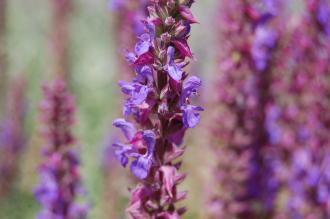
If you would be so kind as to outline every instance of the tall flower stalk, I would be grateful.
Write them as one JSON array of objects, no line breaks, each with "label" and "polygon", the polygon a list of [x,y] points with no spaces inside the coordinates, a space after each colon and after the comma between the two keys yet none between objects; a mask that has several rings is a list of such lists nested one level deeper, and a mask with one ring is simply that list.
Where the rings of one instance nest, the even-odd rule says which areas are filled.
[{"label": "tall flower stalk", "polygon": [[25,146],[26,142],[26,138],[24,130],[24,125],[26,106],[25,91],[25,80],[22,78],[18,78],[10,87],[7,98],[6,105],[6,110],[5,115],[0,125],[0,197],[8,194],[11,190],[16,179],[18,174],[19,160],[21,153]]},{"label": "tall flower stalk", "polygon": [[7,82],[6,75],[6,64],[5,47],[6,43],[5,42],[6,22],[6,18],[7,0],[0,0],[0,117],[1,119],[1,114],[5,108],[5,102],[6,80]]},{"label": "tall flower stalk", "polygon": [[256,1],[226,0],[222,1],[219,18],[221,47],[219,57],[219,79],[217,83],[219,98],[219,109],[217,126],[211,131],[216,136],[214,148],[216,154],[217,162],[214,171],[215,181],[219,186],[217,191],[213,189],[210,193],[209,210],[211,218],[246,219],[267,219],[272,217],[275,197],[277,191],[277,181],[273,178],[275,162],[271,155],[271,137],[267,131],[268,113],[268,107],[271,100],[271,94],[269,88],[271,82],[273,66],[271,60],[274,56],[277,47],[278,33],[274,27],[275,19],[280,9],[280,1],[270,0]]},{"label": "tall flower stalk", "polygon": [[68,52],[69,46],[69,20],[70,16],[73,6],[73,0],[50,0],[52,8],[52,19],[51,48],[51,52],[53,60],[53,71],[54,75],[58,74],[64,77],[67,77],[69,73],[69,62],[68,64],[69,56]]},{"label": "tall flower stalk", "polygon": [[282,150],[283,167],[281,173],[284,184],[288,189],[288,196],[285,213],[282,218],[307,219],[324,219],[330,217],[330,204],[329,200],[330,188],[330,178],[328,173],[330,152],[329,124],[330,120],[329,107],[329,98],[330,90],[329,86],[330,56],[330,2],[323,0],[305,0],[306,11],[300,22],[291,35],[286,54],[289,58],[286,64],[287,73],[286,77],[282,72],[278,72],[282,78],[282,85],[278,92],[281,96],[285,97],[278,100],[281,116],[277,123],[281,131],[281,137],[278,145]]},{"label": "tall flower stalk", "polygon": [[122,58],[119,58],[119,70],[122,74],[121,73],[121,78],[127,80],[132,79],[134,75],[134,69],[131,68],[125,59],[122,55],[123,51],[128,49],[129,50],[133,49],[136,41],[136,38],[141,35],[144,31],[144,27],[141,21],[146,19],[147,15],[147,7],[150,0],[111,0],[111,7],[115,14],[115,29],[116,47],[117,51]]},{"label": "tall flower stalk", "polygon": [[43,161],[39,168],[40,178],[40,183],[35,190],[35,195],[37,199],[42,206],[42,209],[36,218],[43,219],[53,219],[57,218],[70,219],[81,219],[86,218],[87,210],[86,206],[82,205],[77,202],[77,198],[82,192],[79,167],[79,159],[72,146],[76,142],[71,131],[71,127],[74,121],[74,103],[73,98],[69,93],[63,80],[58,79],[49,85],[43,88],[45,98],[41,104],[41,120],[45,123],[42,132],[46,142],[42,151]]},{"label": "tall flower stalk", "polygon": [[[125,119],[117,119],[113,122],[114,126],[122,130],[126,139],[125,143],[115,143],[116,155],[123,167],[130,165],[131,172],[141,181],[131,192],[131,198],[127,212],[133,219],[164,218],[179,218],[185,212],[185,208],[178,208],[176,203],[184,199],[187,193],[178,191],[178,186],[185,178],[184,174],[178,173],[182,162],[176,160],[184,154],[184,148],[181,146],[186,129],[195,127],[200,119],[199,111],[203,108],[192,105],[190,98],[196,94],[201,82],[197,76],[189,76],[184,68],[189,62],[185,59],[194,57],[187,43],[190,31],[190,24],[197,23],[190,10],[193,0],[177,1],[172,0],[166,1],[150,1],[150,6],[148,7],[149,15],[148,19],[144,21],[145,31],[140,37],[135,46],[135,51],[127,53],[126,57],[136,72],[136,76],[131,83],[119,82],[122,92],[128,96],[123,108]],[[127,120],[131,118],[135,121],[135,125]]]}]

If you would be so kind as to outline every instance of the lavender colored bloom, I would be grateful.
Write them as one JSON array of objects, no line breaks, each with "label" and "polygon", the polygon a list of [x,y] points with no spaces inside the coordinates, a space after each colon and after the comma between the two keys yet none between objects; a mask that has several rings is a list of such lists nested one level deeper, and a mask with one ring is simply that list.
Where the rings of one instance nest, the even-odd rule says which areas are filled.
[{"label": "lavender colored bloom", "polygon": [[[320,12],[320,8],[327,11],[326,1],[318,0],[305,0],[306,12],[300,21],[294,28],[290,35],[286,51],[287,57],[290,57],[286,63],[286,68],[288,73],[287,79],[282,81],[283,87],[278,93],[287,97],[287,99],[281,99],[277,101],[281,104],[283,115],[279,123],[283,132],[279,146],[281,147],[283,160],[283,166],[281,171],[283,176],[283,184],[287,187],[289,199],[285,202],[286,209],[284,209],[285,214],[292,218],[319,218],[324,219],[330,217],[329,189],[329,181],[326,179],[328,174],[326,168],[330,153],[329,148],[329,126],[329,121],[328,104],[324,102],[330,91],[327,85],[329,82],[328,78],[330,54],[328,49],[329,47],[329,39],[327,31],[320,21],[320,17],[324,12]],[[281,73],[278,77],[284,77]]]},{"label": "lavender colored bloom", "polygon": [[146,34],[143,34],[139,37],[140,41],[139,40],[135,46],[135,51],[137,55],[138,56],[139,56],[149,51],[149,49],[151,45],[151,36],[149,34],[145,33]]},{"label": "lavender colored bloom", "polygon": [[127,139],[130,141],[132,140],[136,133],[137,132],[135,128],[132,123],[127,122],[123,119],[118,119],[113,122],[113,124],[114,126],[121,129]]},{"label": "lavender colored bloom", "polygon": [[144,117],[138,111],[139,109],[143,109],[147,110],[149,106],[148,101],[148,96],[151,91],[152,93],[152,88],[147,85],[142,84],[138,82],[134,82],[130,84],[128,83],[123,82],[119,82],[121,89],[124,94],[128,95],[128,98],[123,109],[124,114],[126,117],[132,114],[135,114],[135,116],[142,119]]},{"label": "lavender colored bloom", "polygon": [[182,97],[185,101],[186,98],[190,98],[192,95],[196,95],[197,93],[197,91],[201,85],[201,79],[195,76],[191,76],[184,81],[183,86]]},{"label": "lavender colored bloom", "polygon": [[134,159],[131,165],[131,170],[133,174],[137,177],[141,179],[145,179],[146,178],[151,167],[152,161],[152,155],[154,151],[155,145],[155,135],[152,131],[148,130],[142,132],[137,132],[135,128],[132,123],[127,122],[123,119],[118,119],[113,122],[114,126],[121,129],[125,136],[128,141],[127,145],[116,143],[113,146],[117,149],[115,153],[122,166],[126,167],[129,161],[130,157]]},{"label": "lavender colored bloom", "polygon": [[214,182],[216,186],[212,186],[209,192],[208,210],[210,218],[260,219],[267,218],[274,218],[275,204],[279,183],[275,175],[279,165],[276,151],[271,142],[279,136],[268,135],[276,125],[276,112],[272,112],[273,105],[270,87],[273,73],[275,66],[270,61],[277,49],[278,31],[276,24],[278,10],[277,5],[281,1],[254,1],[226,0],[221,3],[219,22],[220,31],[219,76],[216,86],[218,96],[219,112],[215,121],[216,126],[211,130],[214,136],[213,143],[215,156],[217,160],[214,170]]},{"label": "lavender colored bloom", "polygon": [[[178,173],[180,165],[175,160],[182,156],[184,149],[180,147],[186,130],[196,126],[200,119],[199,111],[203,108],[191,104],[191,98],[196,95],[202,81],[196,76],[189,77],[184,68],[188,63],[185,57],[192,58],[192,53],[187,42],[191,23],[197,23],[189,8],[194,1],[150,1],[149,12],[149,18],[143,21],[145,32],[138,39],[134,52],[126,52],[126,58],[136,73],[136,77],[130,83],[120,82],[121,90],[127,97],[123,108],[125,119],[118,119],[113,122],[114,126],[122,130],[126,138],[126,142],[114,144],[117,158],[124,167],[130,163],[130,170],[141,182],[136,188],[131,191],[131,198],[127,213],[134,219],[159,218],[179,218],[185,213],[185,208],[177,208],[175,204],[186,197],[186,192],[179,192],[177,186],[184,180],[185,175]],[[129,121],[135,120],[135,126]]]},{"label": "lavender colored bloom", "polygon": [[40,178],[40,184],[35,188],[34,192],[37,200],[42,205],[42,209],[36,218],[43,219],[81,219],[86,218],[88,206],[76,203],[76,199],[82,192],[82,188],[80,183],[79,164],[79,158],[71,146],[75,141],[70,129],[74,121],[73,115],[74,113],[74,106],[73,97],[69,95],[64,81],[59,79],[44,88],[44,92],[45,98],[41,105],[41,120],[45,123],[42,132],[47,142],[43,149],[43,162],[39,168]]},{"label": "lavender colored bloom", "polygon": [[203,108],[201,107],[190,105],[185,105],[180,108],[183,110],[183,122],[185,127],[188,128],[193,128],[198,124],[200,120],[200,116],[198,112],[195,111],[203,111]]},{"label": "lavender colored bloom", "polygon": [[167,63],[165,67],[165,69],[173,80],[178,81],[180,81],[182,77],[183,73],[182,69],[180,64],[174,63],[174,48],[172,47],[168,47],[167,54]]}]

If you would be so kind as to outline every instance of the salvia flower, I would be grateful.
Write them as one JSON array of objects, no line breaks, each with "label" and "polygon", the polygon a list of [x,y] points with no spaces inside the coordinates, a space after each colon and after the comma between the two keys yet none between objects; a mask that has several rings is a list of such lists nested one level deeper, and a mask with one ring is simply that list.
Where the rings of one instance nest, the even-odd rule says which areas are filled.
[{"label": "salvia flower", "polygon": [[320,13],[325,16],[329,11],[328,2],[320,0],[305,1],[306,11],[304,15],[290,35],[286,51],[287,58],[286,67],[287,73],[279,72],[282,79],[282,89],[278,89],[279,95],[287,97],[278,100],[278,104],[281,108],[281,115],[277,123],[282,131],[278,145],[281,149],[282,165],[281,172],[283,184],[288,188],[288,199],[284,202],[286,206],[285,213],[288,218],[302,219],[305,218],[317,218],[324,219],[330,217],[329,188],[328,173],[327,169],[330,151],[329,150],[329,127],[330,116],[328,112],[329,105],[326,100],[329,94],[329,63],[330,58],[329,47],[329,38],[325,27],[320,20]]},{"label": "salvia flower", "polygon": [[278,35],[274,22],[280,7],[280,1],[238,1],[223,1],[219,12],[221,49],[219,49],[219,79],[217,84],[219,111],[216,126],[212,131],[217,143],[214,148],[217,161],[214,171],[215,182],[219,185],[219,190],[212,189],[209,196],[208,209],[211,218],[236,218],[253,219],[272,218],[275,198],[277,193],[278,183],[274,175],[277,164],[271,143],[273,136],[269,136],[267,128],[273,128],[272,120],[276,115],[267,116],[271,102],[269,86],[271,81],[272,67],[271,61],[276,50]]},{"label": "salvia flower", "polygon": [[76,143],[71,131],[71,127],[74,121],[74,103],[73,98],[69,93],[63,80],[58,79],[43,89],[45,98],[41,104],[41,119],[45,125],[42,130],[46,143],[42,150],[43,162],[39,168],[40,178],[40,184],[36,187],[34,192],[37,200],[43,206],[37,218],[42,219],[56,219],[60,218],[67,219],[81,219],[86,218],[87,212],[87,206],[79,204],[76,199],[83,192],[80,181],[79,164],[79,158],[71,145]]},{"label": "salvia flower", "polygon": [[[186,192],[179,192],[177,186],[184,180],[185,175],[179,173],[180,163],[175,160],[182,156],[185,150],[181,146],[186,129],[196,126],[200,119],[200,112],[203,108],[192,104],[191,100],[193,96],[197,95],[197,91],[201,84],[201,80],[195,76],[189,76],[184,67],[188,64],[187,58],[191,58],[192,54],[187,42],[190,30],[190,25],[197,22],[189,9],[193,1],[187,0],[185,1],[150,1],[149,12],[149,17],[143,21],[145,32],[138,37],[138,41],[133,52],[127,52],[126,57],[136,73],[136,77],[130,82],[119,82],[122,91],[127,97],[123,110],[124,118],[116,119],[112,124],[121,130],[125,138],[124,142],[112,144],[116,149],[116,155],[122,166],[130,166],[131,171],[141,182],[136,188],[131,190],[131,198],[127,213],[134,219],[163,218],[180,218],[186,208],[177,208],[176,203],[186,197]],[[132,118],[136,123],[129,122]]]}]

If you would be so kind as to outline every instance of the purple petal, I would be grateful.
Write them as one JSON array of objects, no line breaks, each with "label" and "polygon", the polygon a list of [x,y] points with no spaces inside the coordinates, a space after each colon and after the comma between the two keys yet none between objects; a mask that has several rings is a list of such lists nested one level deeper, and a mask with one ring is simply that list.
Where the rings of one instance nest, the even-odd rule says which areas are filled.
[{"label": "purple petal", "polygon": [[197,89],[201,86],[201,79],[196,76],[191,76],[183,82],[183,87],[182,102],[187,98],[189,98],[192,94],[196,94],[197,93]]},{"label": "purple petal", "polygon": [[144,66],[137,72],[141,75],[147,77],[151,75],[152,77],[153,71],[152,73],[152,68],[148,66]]},{"label": "purple petal", "polygon": [[183,73],[182,69],[181,71],[181,66],[175,63],[174,60],[174,56],[175,50],[174,48],[170,46],[167,51],[167,65],[164,67],[167,72],[168,72],[170,76],[173,80],[177,81],[181,80]]},{"label": "purple petal", "polygon": [[54,203],[56,202],[59,192],[57,184],[55,181],[54,177],[45,171],[42,171],[41,174],[41,184],[34,190],[34,194],[38,201],[40,203],[46,206],[50,206]]},{"label": "purple petal", "polygon": [[144,156],[140,156],[137,160],[133,161],[131,165],[131,170],[134,175],[138,178],[143,180],[144,179],[147,177],[152,164],[152,162],[151,157]]},{"label": "purple petal", "polygon": [[156,29],[154,23],[150,22],[145,22],[145,26],[147,30],[150,35],[151,40],[152,39],[155,38],[156,33]]},{"label": "purple petal", "polygon": [[156,141],[156,137],[153,131],[149,130],[145,130],[147,131],[144,131],[142,137],[148,149],[147,155],[149,156],[153,156],[152,155],[154,151]]},{"label": "purple petal", "polygon": [[168,46],[167,53],[167,64],[170,64],[174,62],[174,56],[175,50],[171,45],[169,48]]},{"label": "purple petal", "polygon": [[190,77],[183,82],[183,89],[186,90],[194,90],[198,89],[201,85],[201,79],[196,76],[192,76]]},{"label": "purple petal", "polygon": [[127,155],[125,154],[130,150],[132,149],[130,148],[129,147],[119,143],[115,143],[114,142],[113,147],[119,148],[115,151],[115,154],[117,158],[120,162],[123,167],[127,167],[125,166],[127,165],[129,160],[128,159]]},{"label": "purple petal", "polygon": [[130,95],[133,90],[134,90],[134,86],[131,84],[123,81],[119,81],[118,83],[121,88],[121,90],[124,94],[129,95]]},{"label": "purple petal", "polygon": [[203,108],[190,105],[187,105],[182,107],[183,113],[183,122],[185,126],[185,127],[189,128],[193,128],[194,127],[198,124],[200,120],[200,116],[198,112],[194,112],[197,111],[203,111]]},{"label": "purple petal", "polygon": [[134,135],[136,134],[136,130],[132,123],[130,123],[126,121],[123,119],[116,119],[113,123],[114,126],[121,129],[121,130],[124,134],[125,136],[129,141],[133,139]]},{"label": "purple petal", "polygon": [[138,42],[135,46],[135,51],[138,56],[143,54],[147,52],[148,52],[150,45],[150,43],[149,42],[142,41]]},{"label": "purple petal", "polygon": [[141,104],[146,100],[149,93],[149,87],[140,85],[138,84],[137,83],[134,91],[132,94],[132,98],[131,99],[132,103],[137,105]]},{"label": "purple petal", "polygon": [[135,63],[135,62],[137,59],[136,55],[134,53],[126,51],[125,54],[125,58],[127,61],[128,62],[131,64]]},{"label": "purple petal", "polygon": [[183,73],[183,72],[179,66],[175,64],[171,65],[169,65],[166,67],[167,71],[172,79],[176,81],[180,81],[182,77]]}]

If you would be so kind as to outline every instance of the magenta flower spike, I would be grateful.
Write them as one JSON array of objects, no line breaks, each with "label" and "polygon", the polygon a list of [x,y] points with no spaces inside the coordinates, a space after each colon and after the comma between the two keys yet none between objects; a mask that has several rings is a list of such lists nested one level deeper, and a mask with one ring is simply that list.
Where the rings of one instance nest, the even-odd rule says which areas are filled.
[{"label": "magenta flower spike", "polygon": [[281,129],[280,140],[277,145],[281,148],[282,165],[281,172],[283,184],[288,188],[288,198],[286,201],[286,207],[283,218],[291,218],[298,219],[313,218],[324,219],[330,217],[330,183],[328,169],[329,165],[330,149],[329,123],[330,119],[328,99],[330,90],[329,86],[330,52],[329,24],[330,14],[330,2],[321,0],[305,0],[306,12],[293,31],[289,39],[286,51],[286,74],[279,72],[281,78],[283,78],[280,89],[276,89],[279,95],[286,97],[277,100],[280,110],[280,116],[276,124]]},{"label": "magenta flower spike", "polygon": [[272,217],[274,209],[274,204],[278,188],[278,181],[274,178],[276,163],[272,151],[271,137],[268,132],[268,124],[272,117],[268,115],[268,109],[271,102],[271,93],[269,89],[274,66],[271,61],[277,49],[278,33],[276,26],[277,17],[281,9],[281,2],[277,0],[247,1],[234,0],[224,0],[221,5],[219,13],[219,23],[220,31],[219,40],[221,46],[219,50],[219,79],[216,85],[218,96],[219,111],[216,124],[212,131],[215,138],[214,150],[216,155],[217,163],[214,169],[214,182],[218,187],[210,189],[209,193],[208,210],[210,218],[247,219],[267,219]]},{"label": "magenta flower spike", "polygon": [[71,131],[71,127],[74,122],[74,102],[73,98],[69,93],[63,80],[58,79],[43,88],[44,94],[44,99],[41,104],[41,119],[44,124],[42,131],[44,137],[46,141],[42,151],[43,161],[39,168],[40,182],[34,192],[37,199],[41,205],[42,209],[36,218],[41,219],[82,219],[86,218],[87,212],[87,206],[77,203],[77,197],[83,192],[80,181],[79,160],[78,155],[71,146],[76,142]]},{"label": "magenta flower spike", "polygon": [[119,71],[122,73],[121,78],[127,80],[131,80],[134,76],[134,70],[129,65],[122,54],[124,51],[133,49],[136,41],[136,38],[141,35],[144,31],[144,26],[141,21],[147,19],[147,7],[149,4],[149,0],[109,0],[110,6],[113,11],[115,15],[115,30],[116,46],[117,50],[120,54],[119,67]]},{"label": "magenta flower spike", "polygon": [[[193,0],[177,1],[162,1],[150,1],[149,16],[144,22],[145,32],[139,36],[133,52],[128,52],[126,56],[129,62],[136,72],[136,76],[132,82],[119,82],[122,91],[127,97],[123,110],[124,118],[115,119],[113,125],[121,130],[125,138],[124,143],[115,143],[116,155],[122,166],[129,166],[132,173],[140,182],[131,192],[131,199],[127,212],[131,218],[137,219],[160,218],[181,218],[186,209],[177,207],[176,203],[184,199],[187,193],[178,191],[178,185],[185,179],[185,174],[178,173],[182,162],[177,160],[184,154],[184,149],[181,145],[184,135],[188,128],[196,127],[200,119],[200,113],[203,109],[192,104],[191,99],[196,93],[201,84],[201,80],[195,76],[189,76],[184,67],[188,64],[187,57],[192,58],[192,53],[187,42],[190,31],[190,24],[197,23],[190,10]],[[129,122],[132,118],[135,122]]]}]

